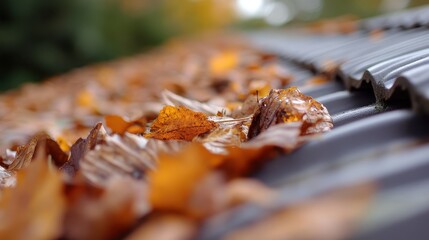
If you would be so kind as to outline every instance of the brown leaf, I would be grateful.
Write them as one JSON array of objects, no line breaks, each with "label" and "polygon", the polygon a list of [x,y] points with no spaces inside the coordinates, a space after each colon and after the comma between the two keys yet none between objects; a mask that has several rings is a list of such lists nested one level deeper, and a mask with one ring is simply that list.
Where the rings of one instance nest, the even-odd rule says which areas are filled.
[{"label": "brown leaf", "polygon": [[84,156],[88,152],[93,149],[94,149],[98,142],[100,137],[102,137],[105,131],[102,127],[102,123],[98,123],[91,131],[86,139],[79,138],[72,146],[70,158],[60,169],[70,176],[74,176],[77,171],[79,170],[80,166],[80,161]]},{"label": "brown leaf", "polygon": [[115,115],[106,115],[105,118],[104,117],[107,127],[111,129],[113,133],[121,134],[121,135],[127,132],[135,134],[143,134],[145,131],[145,126],[146,122],[142,119],[140,119],[132,121],[127,121],[123,118],[121,116]]},{"label": "brown leaf", "polygon": [[65,227],[62,238],[67,239],[117,239],[132,228],[137,219],[146,214],[149,209],[146,199],[146,186],[134,182],[129,179],[115,179],[115,181],[111,181],[110,184],[103,189],[85,183],[79,182],[68,186],[66,190],[67,202],[68,206],[64,221]]},{"label": "brown leaf", "polygon": [[195,137],[199,135],[208,132],[219,125],[212,121],[208,120],[206,115],[202,113],[193,111],[186,108],[182,106],[180,107],[166,106],[161,111],[157,119],[153,123],[150,130],[150,133],[145,135],[145,137],[154,138],[162,140],[182,140],[191,141]]},{"label": "brown leaf", "polygon": [[253,115],[259,107],[258,100],[258,96],[256,95],[251,95],[247,97],[243,104],[242,104],[237,108],[233,110],[231,116],[234,118],[241,118]]},{"label": "brown leaf", "polygon": [[270,146],[280,147],[285,151],[291,151],[295,149],[301,145],[309,137],[305,137],[300,136],[301,132],[302,122],[291,122],[289,123],[281,123],[270,127],[265,131],[248,141],[242,144],[241,147],[245,149],[254,148],[260,148]]},{"label": "brown leaf", "polygon": [[58,167],[62,166],[68,159],[68,154],[64,153],[58,143],[52,139],[45,133],[40,133],[35,136],[26,144],[22,146],[18,147],[15,159],[13,161],[8,167],[8,170],[18,170],[29,165],[32,160],[37,156],[37,152],[43,147],[43,152],[47,155],[43,157],[51,156],[54,164]]},{"label": "brown leaf", "polygon": [[126,133],[124,136],[115,135],[113,136],[108,136],[104,139],[105,143],[99,146],[85,155],[80,164],[82,174],[92,183],[101,186],[105,186],[111,180],[115,178],[129,178],[138,181],[144,181],[147,170],[155,170],[158,154],[161,152],[175,153],[184,146],[187,142],[177,141],[173,140],[169,141],[165,141],[154,139],[147,139],[141,136]]},{"label": "brown leaf", "polygon": [[248,125],[250,124],[251,118],[246,118],[236,119],[224,117],[210,117],[210,119],[217,123],[219,126],[215,129],[209,133],[201,135],[193,139],[194,142],[199,142],[203,143],[206,148],[210,151],[214,153],[220,153],[224,154],[227,153],[227,147],[240,147],[241,143],[247,140]]},{"label": "brown leaf", "polygon": [[65,204],[65,200],[62,194],[63,188],[61,175],[54,169],[49,168],[46,160],[41,158],[35,158],[28,167],[18,172],[17,177],[17,185],[13,188],[9,188],[4,190],[0,199],[0,235],[2,239],[14,239],[18,240],[37,239],[56,239],[60,233],[61,227],[61,220],[63,216]]},{"label": "brown leaf", "polygon": [[300,135],[307,135],[324,132],[330,130],[333,126],[332,120],[326,108],[320,103],[310,97],[303,94],[295,87],[282,90],[271,90],[270,95],[262,100],[259,108],[254,115],[249,130],[248,138],[251,139],[255,137],[272,126],[279,123],[302,122],[301,131]]}]

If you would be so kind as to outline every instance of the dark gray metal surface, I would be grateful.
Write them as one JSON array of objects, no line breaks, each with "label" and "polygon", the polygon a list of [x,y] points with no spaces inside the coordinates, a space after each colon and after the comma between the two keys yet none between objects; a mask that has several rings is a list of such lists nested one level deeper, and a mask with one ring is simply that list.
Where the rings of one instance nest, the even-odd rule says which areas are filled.
[{"label": "dark gray metal surface", "polygon": [[[306,94],[314,97],[326,106],[334,120],[334,130],[310,142],[291,154],[280,156],[266,164],[252,176],[275,188],[280,192],[280,196],[272,206],[263,207],[254,205],[241,206],[228,212],[215,216],[204,224],[199,239],[218,239],[235,229],[245,226],[292,204],[338,188],[366,182],[376,182],[378,187],[375,199],[360,228],[352,239],[366,239],[428,239],[429,230],[426,226],[429,219],[429,30],[429,6],[404,12],[362,21],[361,30],[349,35],[319,35],[294,31],[279,32],[267,31],[249,34],[250,41],[260,48],[276,54],[282,58],[289,69],[298,76],[290,85],[297,86]],[[306,79],[311,78],[311,72],[332,76],[332,81],[316,86],[308,86]],[[367,33],[375,29],[386,29],[380,37],[374,38]],[[333,73],[332,64],[337,65]]]}]

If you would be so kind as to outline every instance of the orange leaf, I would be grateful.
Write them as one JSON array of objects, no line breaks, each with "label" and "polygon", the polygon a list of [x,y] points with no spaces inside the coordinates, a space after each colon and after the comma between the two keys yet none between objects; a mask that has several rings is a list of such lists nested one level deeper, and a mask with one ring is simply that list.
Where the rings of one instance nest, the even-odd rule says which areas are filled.
[{"label": "orange leaf", "polygon": [[190,207],[189,201],[195,186],[210,170],[214,163],[220,161],[221,156],[212,154],[201,145],[199,144],[191,144],[180,153],[172,155],[164,154],[159,156],[159,165],[157,170],[148,174],[149,186],[149,198],[152,205],[155,209],[183,211],[187,211]]},{"label": "orange leaf", "polygon": [[0,235],[2,239],[15,239],[19,240],[34,239],[57,239],[61,227],[65,204],[65,200],[62,194],[63,190],[62,178],[59,173],[49,168],[46,159],[36,158],[29,167],[18,172],[17,179],[17,184],[15,188],[5,189],[0,200]]},{"label": "orange leaf", "polygon": [[94,112],[98,112],[99,110],[97,109],[99,109],[98,105],[94,96],[90,91],[86,90],[83,90],[79,92],[76,98],[76,101],[79,106],[89,109]]},{"label": "orange leaf", "polygon": [[135,134],[140,134],[144,133],[145,129],[144,123],[145,125],[145,123],[144,119],[140,119],[133,121],[128,121],[121,117],[122,116],[114,115],[106,115],[105,118],[106,125],[111,129],[113,133],[121,134],[121,135],[127,132]]},{"label": "orange leaf", "polygon": [[216,56],[211,59],[209,64],[210,68],[210,71],[214,74],[223,74],[230,70],[236,66],[237,66],[239,59],[237,52],[231,51],[226,51]]},{"label": "orange leaf", "polygon": [[123,134],[127,129],[130,125],[130,122],[126,121],[121,117],[117,115],[107,115],[106,117],[105,115],[105,120],[107,127],[109,127],[114,133]]},{"label": "orange leaf", "polygon": [[193,111],[186,108],[182,106],[181,107],[165,106],[161,111],[157,119],[153,123],[149,134],[146,134],[145,137],[154,138],[164,140],[182,140],[191,141],[195,137],[199,135],[207,132],[218,126],[215,122],[208,120],[206,115],[202,113]]}]

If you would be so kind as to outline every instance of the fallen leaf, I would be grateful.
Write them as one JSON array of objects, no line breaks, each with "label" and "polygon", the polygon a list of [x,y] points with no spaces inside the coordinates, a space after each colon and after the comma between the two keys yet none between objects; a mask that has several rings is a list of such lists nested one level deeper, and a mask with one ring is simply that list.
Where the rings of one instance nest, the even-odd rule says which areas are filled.
[{"label": "fallen leaf", "polygon": [[145,135],[145,137],[158,139],[163,140],[182,140],[191,141],[195,137],[199,135],[207,132],[213,129],[218,126],[215,122],[208,120],[206,115],[202,113],[193,111],[186,108],[182,106],[180,107],[166,106],[161,111],[159,115],[152,125],[150,131],[150,133]]},{"label": "fallen leaf", "polygon": [[91,91],[84,89],[85,90],[81,90],[76,96],[76,102],[79,106],[90,110],[95,113],[98,113],[99,111],[99,107],[95,97],[94,98],[94,93],[91,92]]},{"label": "fallen leaf", "polygon": [[227,153],[227,147],[240,147],[241,143],[247,141],[248,124],[250,124],[251,118],[246,118],[236,119],[225,117],[210,117],[209,119],[217,123],[219,126],[212,131],[206,134],[201,135],[193,139],[194,142],[198,142],[202,143],[207,149],[214,153],[219,153],[223,154]]},{"label": "fallen leaf", "polygon": [[146,198],[146,186],[134,182],[129,179],[116,179],[102,189],[83,182],[76,182],[72,185],[67,186],[66,192],[67,200],[67,211],[64,218],[64,227],[62,239],[117,239],[132,229],[133,225],[137,220],[148,212],[149,208]]},{"label": "fallen leaf", "polygon": [[72,146],[70,158],[60,169],[64,172],[70,177],[74,176],[77,171],[79,170],[80,166],[80,161],[86,153],[95,148],[99,140],[106,133],[101,123],[98,123],[91,131],[86,139],[79,138]]},{"label": "fallen leaf", "polygon": [[[12,187],[15,186],[16,182],[16,177],[14,172],[10,171],[0,166],[0,190],[4,188]],[[1,193],[0,195],[1,197]]]},{"label": "fallen leaf", "polygon": [[258,99],[258,95],[249,95],[244,102],[237,107],[232,110],[231,116],[234,118],[241,118],[249,116],[251,116],[256,112],[259,107]]},{"label": "fallen leaf", "polygon": [[275,124],[295,122],[302,122],[301,131],[300,135],[309,135],[324,132],[330,130],[333,126],[332,120],[327,110],[323,105],[312,98],[303,94],[295,87],[282,90],[271,90],[269,96],[261,100],[260,106],[254,115],[249,130],[248,138],[251,139],[255,137]]},{"label": "fallen leaf", "polygon": [[222,112],[226,112],[226,114],[228,114],[227,109],[223,107],[213,105],[206,103],[202,103],[198,101],[192,100],[182,97],[167,90],[162,91],[162,97],[165,104],[178,107],[182,106],[196,112],[201,112],[208,115],[217,115],[217,113]]},{"label": "fallen leaf", "polygon": [[291,151],[299,147],[304,141],[309,139],[300,136],[301,132],[302,124],[301,122],[292,122],[288,123],[281,123],[270,127],[265,131],[248,141],[242,144],[241,147],[245,149],[252,148],[260,148],[269,146],[273,146],[282,148],[285,152]]},{"label": "fallen leaf", "polygon": [[32,161],[30,165],[17,173],[17,182],[15,187],[2,190],[0,201],[0,235],[2,239],[14,239],[18,240],[37,239],[57,239],[61,230],[63,214],[65,210],[65,200],[62,193],[63,189],[62,178],[59,172],[54,169],[50,169],[46,160],[38,157]]},{"label": "fallen leaf", "polygon": [[143,134],[145,131],[145,126],[146,122],[142,119],[140,119],[132,121],[128,121],[121,117],[122,116],[114,115],[106,115],[104,119],[106,123],[106,126],[111,129],[112,132],[118,134],[123,134],[127,132],[135,134]]},{"label": "fallen leaf", "polygon": [[142,182],[145,178],[147,171],[156,169],[158,154],[161,152],[175,153],[184,146],[187,142],[177,141],[173,140],[169,141],[163,141],[155,139],[147,139],[141,136],[126,134],[122,136],[117,135],[111,136],[106,136],[102,145],[98,145],[95,149],[84,156],[80,163],[81,167],[81,173],[92,183],[101,186],[107,185],[112,179],[119,178],[127,178]]},{"label": "fallen leaf", "polygon": [[70,146],[66,139],[62,136],[58,136],[56,139],[57,142],[63,152],[69,152],[70,150]]},{"label": "fallen leaf", "polygon": [[235,67],[238,63],[239,58],[237,52],[233,51],[226,51],[221,53],[210,59],[209,67],[211,72],[212,73],[216,75],[224,74],[225,73]]},{"label": "fallen leaf", "polygon": [[68,159],[68,155],[62,151],[61,147],[59,146],[57,142],[52,139],[45,133],[40,133],[35,136],[26,144],[22,146],[18,147],[15,159],[13,161],[8,167],[8,170],[15,171],[25,167],[29,165],[32,160],[37,156],[37,150],[42,146],[44,147],[43,152],[47,155],[43,157],[51,156],[54,164],[58,167],[62,166]]},{"label": "fallen leaf", "polygon": [[192,212],[192,206],[190,203],[190,199],[195,187],[199,180],[203,178],[211,169],[215,165],[223,158],[219,155],[212,154],[201,145],[193,143],[186,147],[180,152],[176,154],[161,154],[158,161],[159,161],[157,170],[148,173],[149,195],[150,203],[154,209],[175,211],[182,212]]}]

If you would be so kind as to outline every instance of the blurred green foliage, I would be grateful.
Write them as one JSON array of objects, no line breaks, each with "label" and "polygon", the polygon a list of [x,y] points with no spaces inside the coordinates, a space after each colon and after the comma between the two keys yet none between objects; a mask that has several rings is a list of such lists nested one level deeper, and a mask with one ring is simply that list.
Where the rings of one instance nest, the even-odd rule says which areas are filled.
[{"label": "blurred green foliage", "polygon": [[[173,36],[185,33],[193,33],[203,29],[210,29],[231,23],[234,18],[233,14],[229,10],[233,9],[234,0],[59,0],[0,0],[0,91],[16,87],[24,82],[38,81],[62,72],[91,63],[98,62],[134,54],[156,45]],[[319,17],[325,18],[350,13],[363,17],[372,16],[378,14],[381,0],[324,0],[323,8]],[[244,24],[236,24],[232,26],[251,28],[266,26],[261,19],[250,19]],[[424,4],[428,0],[411,0],[411,6]],[[296,1],[288,0],[277,0],[281,1]]]},{"label": "blurred green foliage", "polygon": [[97,62],[131,54],[154,45],[175,34],[174,29],[169,29],[160,16],[164,15],[161,7],[142,8],[136,11],[122,7],[119,1],[99,0],[63,0],[59,1],[53,0],[0,0],[0,71],[1,77],[0,86],[2,90],[14,87],[26,81],[35,81],[93,62]]}]

